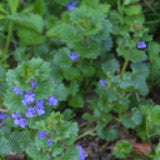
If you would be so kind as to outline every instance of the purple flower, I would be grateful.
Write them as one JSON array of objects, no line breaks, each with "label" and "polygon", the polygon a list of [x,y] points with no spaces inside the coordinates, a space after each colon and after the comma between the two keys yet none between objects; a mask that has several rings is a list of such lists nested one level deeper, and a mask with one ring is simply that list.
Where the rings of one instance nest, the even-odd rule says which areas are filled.
[{"label": "purple flower", "polygon": [[43,106],[44,102],[43,100],[38,100],[40,101],[35,101],[37,107],[38,106]]},{"label": "purple flower", "polygon": [[40,116],[44,114],[45,114],[45,110],[44,106],[38,105],[40,106],[35,106],[37,107],[36,111],[37,109],[37,114]]},{"label": "purple flower", "polygon": [[48,146],[50,146],[55,143],[51,141],[51,138],[49,138],[49,140],[47,142]]},{"label": "purple flower", "polygon": [[67,10],[74,10],[76,7],[77,3],[74,1],[69,2],[67,5],[66,3]]},{"label": "purple flower", "polygon": [[106,82],[105,80],[101,80],[99,81],[101,85],[101,86],[105,86]]},{"label": "purple flower", "polygon": [[78,59],[78,58],[81,56],[76,53],[77,52],[72,52],[71,56],[70,54],[70,59],[74,61]]},{"label": "purple flower", "polygon": [[41,131],[38,133],[38,137],[41,139],[44,139],[47,135],[47,131]]},{"label": "purple flower", "polygon": [[17,96],[19,94],[23,95],[24,93],[22,90],[17,87],[14,87],[13,90]]},{"label": "purple flower", "polygon": [[7,116],[7,114],[3,112],[1,112],[0,115],[0,120],[5,119]]},{"label": "purple flower", "polygon": [[22,128],[26,128],[24,127],[28,126],[27,120],[22,117],[22,115],[17,112],[12,114],[12,118],[14,119],[14,123],[18,125]]},{"label": "purple flower", "polygon": [[85,160],[85,153],[82,147],[83,146],[77,145],[76,146],[79,151],[79,155],[80,154],[79,160]]},{"label": "purple flower", "polygon": [[31,88],[33,89],[37,89],[37,81],[32,81],[31,84]]},{"label": "purple flower", "polygon": [[33,108],[35,107],[30,106],[27,110],[26,115],[25,113],[26,117],[34,117],[34,116],[36,112],[37,111]]},{"label": "purple flower", "polygon": [[26,128],[24,127],[28,126],[27,120],[24,118],[23,118],[19,120],[19,126],[22,128]]},{"label": "purple flower", "polygon": [[49,101],[48,102],[50,106],[53,105],[57,105],[58,104],[58,100],[53,94],[52,96],[45,100]]},{"label": "purple flower", "polygon": [[36,93],[35,95],[32,91],[28,91],[25,95],[22,101],[21,102],[25,105],[30,105],[33,101],[34,103],[35,99]]},{"label": "purple flower", "polygon": [[141,62],[145,62],[149,59],[145,58],[141,60]]},{"label": "purple flower", "polygon": [[147,45],[145,41],[139,41],[137,44],[137,48],[139,49],[143,49],[147,47]]},{"label": "purple flower", "polygon": [[19,120],[22,119],[21,113],[20,115],[17,111],[16,113],[12,113],[12,117],[14,120],[14,122],[15,124],[19,124]]}]

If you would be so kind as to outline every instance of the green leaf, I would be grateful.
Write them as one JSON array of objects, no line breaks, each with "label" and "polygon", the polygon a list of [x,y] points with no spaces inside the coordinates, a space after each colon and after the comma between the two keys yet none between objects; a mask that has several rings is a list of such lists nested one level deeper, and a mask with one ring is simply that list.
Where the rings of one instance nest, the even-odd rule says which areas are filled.
[{"label": "green leaf", "polygon": [[39,15],[31,13],[13,13],[13,14],[8,16],[9,20],[11,20],[20,25],[21,26],[34,30],[36,32],[41,33],[43,32],[44,24],[42,17]]},{"label": "green leaf", "polygon": [[83,65],[80,69],[81,72],[83,73],[84,77],[89,77],[94,75],[95,74],[95,70],[94,67],[87,65]]},{"label": "green leaf", "polygon": [[47,153],[42,153],[42,151],[38,151],[36,148],[36,146],[32,144],[33,145],[31,145],[27,148],[26,152],[29,156],[30,157],[34,159],[34,160],[38,160],[42,159],[45,160],[49,160],[50,159],[50,155]]},{"label": "green leaf", "polygon": [[70,99],[69,100],[69,105],[76,108],[81,108],[85,105],[84,104],[83,96],[79,95],[77,95],[75,96]]},{"label": "green leaf", "polygon": [[4,137],[0,137],[0,155],[8,155],[11,151],[11,147],[10,147],[8,139],[7,139]]},{"label": "green leaf", "polygon": [[65,70],[63,74],[64,74],[64,76],[68,81],[75,80],[82,80],[82,77],[78,68],[70,68],[69,70]]},{"label": "green leaf", "polygon": [[34,13],[38,14],[42,16],[45,14],[47,8],[46,7],[46,1],[44,0],[36,0],[33,6]]},{"label": "green leaf", "polygon": [[65,71],[70,70],[71,67],[73,63],[71,59],[69,58],[70,54],[70,50],[67,48],[63,48],[59,50],[58,51],[54,56],[54,64],[58,65],[61,69]]},{"label": "green leaf", "polygon": [[54,84],[53,85],[53,92],[56,97],[61,101],[66,101],[68,96],[70,93],[69,89],[66,87],[65,87],[63,83],[58,84],[60,83],[56,83]]},{"label": "green leaf", "polygon": [[149,59],[152,61],[156,61],[157,57],[159,60],[160,46],[158,43],[154,42],[150,42],[148,45],[148,47]]},{"label": "green leaf", "polygon": [[26,48],[24,47],[18,47],[20,48],[15,48],[17,49],[13,52],[12,53],[12,54],[14,57],[16,61],[21,62],[28,60],[29,60],[30,57],[31,59],[31,54],[27,53],[26,52]]},{"label": "green leaf", "polygon": [[125,6],[124,12],[125,12],[127,16],[131,16],[140,14],[142,10],[142,6],[140,5],[134,5],[126,7]]},{"label": "green leaf", "polygon": [[124,116],[123,114],[122,121],[123,125],[127,128],[132,128],[133,129],[137,126],[141,124],[142,120],[142,114],[139,109],[135,108],[132,108],[131,113],[132,111],[132,117],[130,118],[125,114]]},{"label": "green leaf", "polygon": [[109,130],[106,128],[106,124],[101,124],[98,129],[97,132],[99,136],[103,139],[107,141],[113,141],[117,139],[118,139],[119,135],[119,131],[117,127],[114,125],[113,124]]},{"label": "green leaf", "polygon": [[146,78],[147,78],[149,74],[149,70],[147,66],[145,65],[147,64],[142,63],[138,62],[140,63],[133,63],[132,62],[131,67],[133,71],[132,79],[134,84],[136,88],[139,92],[140,94],[144,96],[147,95],[147,94],[149,90],[146,82]]},{"label": "green leaf", "polygon": [[126,158],[127,154],[131,153],[132,149],[132,144],[125,140],[122,140],[118,142],[115,147],[114,150],[113,154],[118,158],[122,159]]},{"label": "green leaf", "polygon": [[21,131],[16,131],[12,132],[12,133],[9,140],[12,148],[12,151],[18,153],[25,151],[30,143],[30,134],[28,130],[24,131],[19,132]]},{"label": "green leaf", "polygon": [[55,0],[55,2],[59,3],[57,4],[65,5],[71,1],[69,0]]},{"label": "green leaf", "polygon": [[124,4],[127,5],[131,4],[132,3],[140,1],[138,0],[124,0]]},{"label": "green leaf", "polygon": [[84,113],[82,117],[87,120],[92,121],[97,121],[99,119],[95,117],[89,113]]},{"label": "green leaf", "polygon": [[15,0],[7,0],[12,14],[13,13],[15,12],[16,5]]},{"label": "green leaf", "polygon": [[102,64],[102,66],[101,67],[104,73],[109,73],[113,74],[120,69],[120,67],[119,63],[116,59],[112,58],[114,59],[111,59]]},{"label": "green leaf", "polygon": [[39,45],[44,43],[45,41],[45,37],[42,35],[38,33],[33,30],[31,30],[26,28],[22,28],[18,30],[18,36],[20,39],[20,43],[23,45]]},{"label": "green leaf", "polygon": [[77,81],[73,80],[72,82],[71,80],[71,83],[69,87],[70,94],[73,96],[77,95],[76,94],[79,90],[79,83],[78,85]]},{"label": "green leaf", "polygon": [[80,155],[79,156],[79,152],[78,149],[74,146],[70,146],[68,147],[67,148],[67,149],[65,153],[60,157],[55,158],[55,160],[78,160]]}]

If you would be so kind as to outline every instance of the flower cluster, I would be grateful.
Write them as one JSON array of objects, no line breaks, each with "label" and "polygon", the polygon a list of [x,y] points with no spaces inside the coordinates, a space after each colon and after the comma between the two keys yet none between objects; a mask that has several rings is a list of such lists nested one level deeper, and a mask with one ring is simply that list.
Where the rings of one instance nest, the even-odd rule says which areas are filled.
[{"label": "flower cluster", "polygon": [[[36,98],[36,94],[33,91],[37,89],[37,83],[36,81],[32,81],[31,84],[31,90],[27,92],[22,91],[20,88],[16,87],[13,88],[13,90],[17,96],[19,94],[23,95],[23,99],[21,101],[22,104],[29,107],[27,109],[25,115],[27,118],[31,118],[35,116],[37,112],[38,117],[39,116],[40,116],[46,113],[45,112],[44,100],[38,100],[38,101],[34,98]],[[28,125],[27,122],[27,120],[23,118],[22,117],[17,111],[16,113],[12,114],[12,118],[14,119],[14,123],[19,125],[19,126],[23,128]],[[58,99],[53,95],[47,99],[46,99],[48,102],[49,107],[50,106],[59,104],[58,103]]]},{"label": "flower cluster", "polygon": [[[45,138],[50,136],[48,135],[47,131],[42,131],[44,130],[40,131],[38,134],[38,137],[41,139],[45,139]],[[51,141],[51,138],[49,138],[47,142],[47,145],[50,146],[55,143]]]},{"label": "flower cluster", "polygon": [[67,10],[74,10],[76,7],[77,3],[74,1],[69,2],[67,5],[66,3]]},{"label": "flower cluster", "polygon": [[1,112],[0,115],[0,120],[5,119],[7,116],[7,114],[3,112]]},{"label": "flower cluster", "polygon": [[76,146],[79,151],[79,155],[80,154],[79,160],[85,160],[85,153],[82,147],[83,146],[77,145]]}]

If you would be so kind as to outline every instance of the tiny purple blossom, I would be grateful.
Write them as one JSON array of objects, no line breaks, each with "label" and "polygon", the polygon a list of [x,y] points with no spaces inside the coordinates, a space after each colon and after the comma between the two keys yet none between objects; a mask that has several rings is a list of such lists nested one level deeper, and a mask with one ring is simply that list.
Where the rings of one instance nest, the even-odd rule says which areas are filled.
[{"label": "tiny purple blossom", "polygon": [[149,59],[145,58],[141,60],[141,62],[145,62]]},{"label": "tiny purple blossom", "polygon": [[22,101],[21,102],[25,105],[30,105],[33,101],[34,103],[35,99],[36,93],[35,95],[32,91],[28,91],[25,95]]},{"label": "tiny purple blossom", "polygon": [[5,119],[7,116],[7,114],[3,112],[1,112],[0,115],[0,120]]},{"label": "tiny purple blossom", "polygon": [[44,114],[45,114],[45,110],[44,106],[36,106],[37,110],[36,108],[37,112],[37,114],[40,116]]},{"label": "tiny purple blossom", "polygon": [[70,54],[70,59],[74,61],[78,59],[79,59],[80,55],[79,56],[76,52],[72,52],[71,56]]},{"label": "tiny purple blossom", "polygon": [[39,101],[35,101],[37,107],[38,106],[43,106],[44,102],[44,100],[37,100]]},{"label": "tiny purple blossom", "polygon": [[147,47],[147,45],[145,41],[139,41],[137,44],[137,48],[139,49],[143,49]]},{"label": "tiny purple blossom", "polygon": [[80,154],[79,160],[85,160],[85,153],[82,147],[83,146],[77,145],[76,146],[79,151],[79,155]]},{"label": "tiny purple blossom", "polygon": [[48,146],[50,146],[55,143],[51,141],[51,138],[49,138],[49,140],[47,142]]},{"label": "tiny purple blossom", "polygon": [[18,125],[22,128],[26,128],[24,127],[28,126],[27,120],[22,117],[22,115],[17,112],[12,114],[12,118],[14,119],[14,123]]},{"label": "tiny purple blossom", "polygon": [[47,131],[41,131],[38,133],[38,137],[41,139],[44,139],[47,135]]},{"label": "tiny purple blossom", "polygon": [[37,81],[32,81],[31,84],[31,88],[33,89],[37,89]]},{"label": "tiny purple blossom", "polygon": [[76,7],[77,3],[74,1],[69,2],[67,5],[66,3],[67,10],[74,10]]},{"label": "tiny purple blossom", "polygon": [[22,119],[21,113],[20,115],[17,111],[16,113],[12,113],[12,117],[14,120],[14,122],[15,124],[19,124],[19,120]]},{"label": "tiny purple blossom", "polygon": [[26,128],[24,127],[28,126],[27,120],[24,118],[23,118],[19,120],[19,126],[22,128]]},{"label": "tiny purple blossom", "polygon": [[26,117],[34,117],[34,116],[36,112],[37,111],[33,108],[35,107],[30,106],[27,110],[26,115],[25,113]]},{"label": "tiny purple blossom", "polygon": [[58,100],[53,94],[52,96],[45,100],[49,101],[48,102],[50,106],[53,105],[57,105],[58,104]]},{"label": "tiny purple blossom", "polygon": [[19,94],[23,95],[24,93],[20,88],[16,87],[14,87],[13,90],[17,96]]},{"label": "tiny purple blossom", "polygon": [[99,81],[101,85],[101,86],[105,86],[106,82],[105,80],[101,80]]}]

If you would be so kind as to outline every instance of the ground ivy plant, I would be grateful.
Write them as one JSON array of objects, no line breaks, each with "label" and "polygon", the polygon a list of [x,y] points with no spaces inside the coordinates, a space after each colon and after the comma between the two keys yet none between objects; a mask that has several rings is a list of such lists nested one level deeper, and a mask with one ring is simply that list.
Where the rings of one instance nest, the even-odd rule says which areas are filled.
[{"label": "ground ivy plant", "polygon": [[[159,87],[159,60],[160,48],[157,37],[156,28],[159,24],[158,5],[158,1],[153,4],[146,1],[134,0],[107,0],[76,0],[72,1],[68,0],[27,0],[2,0],[0,7],[0,20],[1,24],[0,29],[0,159],[4,160],[6,156],[12,153],[25,153],[27,160],[37,160],[41,159],[46,160],[85,160],[88,155],[80,144],[78,145],[80,140],[87,136],[97,136],[102,140],[114,144],[113,156],[120,159],[136,158],[139,159],[145,157],[157,160],[160,158],[159,140],[160,132],[159,118],[160,106],[152,100],[153,92],[154,88]],[[140,156],[135,153],[135,144],[125,137],[136,137],[136,143],[147,143],[152,149],[147,152],[142,151]],[[80,122],[87,121],[87,126],[81,128]],[[149,17],[156,17],[156,21]]]}]

